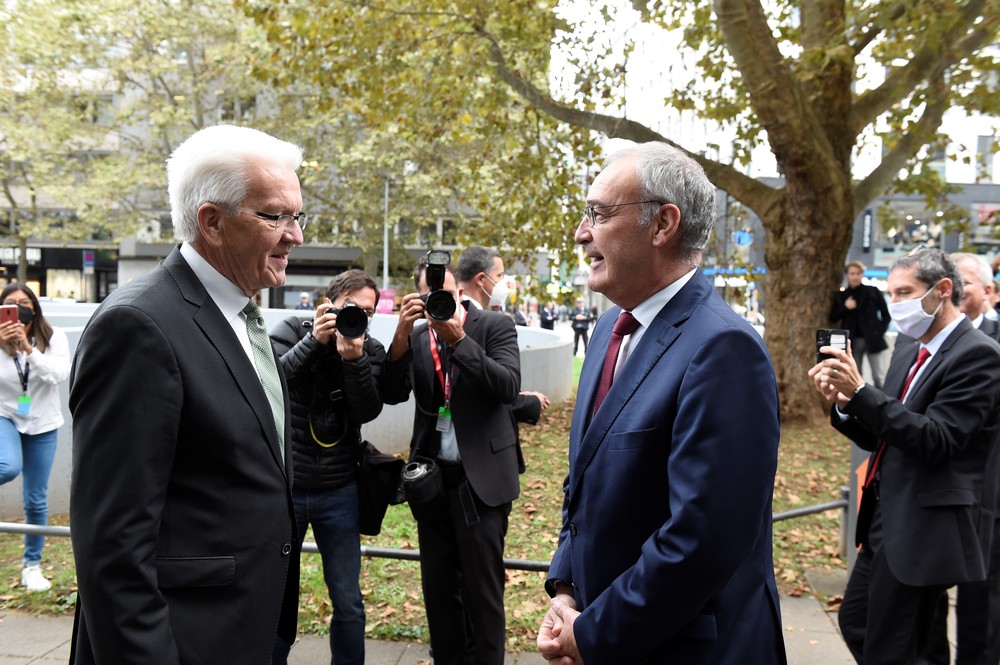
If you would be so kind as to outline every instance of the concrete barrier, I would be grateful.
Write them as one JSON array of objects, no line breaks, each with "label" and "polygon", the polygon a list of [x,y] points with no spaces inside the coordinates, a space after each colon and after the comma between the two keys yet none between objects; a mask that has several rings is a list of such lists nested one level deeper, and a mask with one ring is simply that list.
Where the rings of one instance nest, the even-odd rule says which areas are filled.
[{"label": "concrete barrier", "polygon": [[[573,389],[571,344],[556,333],[534,328],[518,327],[518,338],[521,354],[521,389],[544,392],[555,403],[563,401],[571,395]],[[52,514],[68,513],[72,457],[72,435],[71,418],[68,408],[68,381],[60,386],[60,395],[66,424],[59,430],[56,455],[49,484],[49,509]],[[385,407],[377,419],[363,427],[363,435],[385,453],[407,452],[412,429],[413,403],[412,398],[403,404]],[[72,354],[75,350],[84,326],[96,308],[97,304],[43,302],[42,307],[47,319],[67,333]],[[10,483],[0,486],[0,520],[14,520],[23,518],[20,477]],[[395,315],[377,314],[372,325],[372,335],[386,345],[391,341],[397,319]],[[269,328],[291,315],[311,316],[310,312],[299,313],[283,309],[263,309],[263,315]],[[130,409],[129,403],[122,403],[120,409]]]}]

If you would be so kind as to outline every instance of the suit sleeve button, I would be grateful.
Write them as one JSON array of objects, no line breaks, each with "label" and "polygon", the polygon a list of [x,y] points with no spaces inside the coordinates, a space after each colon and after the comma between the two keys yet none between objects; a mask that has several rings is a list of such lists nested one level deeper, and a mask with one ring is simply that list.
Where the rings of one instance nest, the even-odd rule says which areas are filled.
[{"label": "suit sleeve button", "polygon": [[571,523],[569,525],[569,532],[571,536],[576,536],[577,534],[577,529],[575,524]]},{"label": "suit sleeve button", "polygon": [[292,549],[290,544],[289,543],[285,543],[282,547],[282,554],[286,556],[290,554]]}]

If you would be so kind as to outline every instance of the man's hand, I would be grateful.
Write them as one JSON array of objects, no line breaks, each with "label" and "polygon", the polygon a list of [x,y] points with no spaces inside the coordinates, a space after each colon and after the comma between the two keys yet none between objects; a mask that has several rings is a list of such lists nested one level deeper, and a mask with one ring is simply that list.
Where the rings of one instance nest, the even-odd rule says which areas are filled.
[{"label": "man's hand", "polygon": [[550,405],[550,399],[544,394],[540,392],[536,391],[522,391],[520,394],[524,396],[533,396],[537,398],[540,402],[542,411],[546,410]]},{"label": "man's hand", "polygon": [[413,329],[415,322],[424,318],[424,304],[417,292],[405,295],[402,301],[398,320],[389,351],[389,360],[397,360],[405,354],[408,348],[408,338]]},{"label": "man's hand", "polygon": [[463,316],[465,313],[464,307],[458,305],[454,314],[451,318],[445,321],[439,321],[432,318],[428,318],[428,324],[441,340],[443,340],[450,348],[466,336],[463,327]]},{"label": "man's hand", "polygon": [[582,665],[583,661],[575,641],[573,627],[576,617],[580,614],[575,608],[575,600],[573,596],[565,593],[558,593],[551,601],[549,609],[543,619],[536,642],[540,653],[545,659],[564,665]]},{"label": "man's hand", "polygon": [[334,335],[336,329],[336,315],[329,311],[334,307],[328,301],[318,304],[314,315],[313,324],[311,330],[312,336],[322,345],[326,346]]},{"label": "man's hand", "polygon": [[857,388],[865,382],[850,352],[850,340],[847,351],[828,346],[819,348],[820,353],[827,354],[834,357],[825,359],[815,365],[809,370],[808,375],[813,381],[818,391],[826,398],[828,402],[835,403],[840,407],[844,407],[853,397]]},{"label": "man's hand", "polygon": [[364,352],[363,346],[365,339],[365,334],[353,339],[349,339],[337,332],[336,335],[336,347],[337,351],[344,360],[356,360],[362,356]]},{"label": "man's hand", "polygon": [[844,304],[845,308],[849,310],[853,310],[857,308],[857,300],[853,297],[849,297],[845,299]]}]

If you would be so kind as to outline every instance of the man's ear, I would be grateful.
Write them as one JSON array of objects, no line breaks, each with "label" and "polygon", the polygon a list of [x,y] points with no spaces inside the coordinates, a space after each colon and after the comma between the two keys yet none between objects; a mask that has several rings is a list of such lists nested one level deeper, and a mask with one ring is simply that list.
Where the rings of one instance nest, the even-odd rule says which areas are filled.
[{"label": "man's ear", "polygon": [[939,281],[938,286],[941,290],[941,300],[950,300],[954,289],[954,284],[950,278],[944,277]]},{"label": "man's ear", "polygon": [[199,208],[197,212],[197,220],[201,237],[209,244],[215,246],[221,245],[223,241],[223,233],[221,227],[224,214],[221,207],[212,203],[204,203]]},{"label": "man's ear", "polygon": [[679,236],[679,229],[681,218],[681,213],[678,207],[671,203],[666,203],[661,206],[650,222],[653,234],[652,238],[654,247],[661,247],[668,244]]}]

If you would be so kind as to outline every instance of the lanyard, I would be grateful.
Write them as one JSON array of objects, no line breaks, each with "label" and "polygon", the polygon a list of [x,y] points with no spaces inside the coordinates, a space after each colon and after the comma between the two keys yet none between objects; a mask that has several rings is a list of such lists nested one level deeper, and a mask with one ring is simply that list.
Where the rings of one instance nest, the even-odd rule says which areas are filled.
[{"label": "lanyard", "polygon": [[[454,372],[452,370],[446,375],[443,370],[440,354],[437,347],[437,338],[436,334],[433,330],[429,330],[429,344],[431,356],[434,361],[435,371],[444,393],[444,402],[447,407],[450,403],[451,381],[450,375]],[[467,311],[463,309],[461,318],[463,327],[467,315]]]},{"label": "lanyard", "polygon": [[27,394],[28,388],[28,384],[30,373],[30,365],[26,359],[23,370],[18,357],[17,352],[14,352],[13,358],[17,371],[20,383],[24,394]]}]

